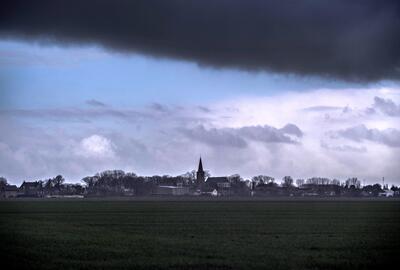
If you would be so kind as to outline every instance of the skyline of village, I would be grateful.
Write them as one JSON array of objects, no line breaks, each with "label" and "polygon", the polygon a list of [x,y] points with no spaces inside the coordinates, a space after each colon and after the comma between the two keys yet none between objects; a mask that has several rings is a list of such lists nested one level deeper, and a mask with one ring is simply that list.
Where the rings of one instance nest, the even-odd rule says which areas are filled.
[{"label": "skyline of village", "polygon": [[0,198],[16,198],[20,197],[47,198],[81,198],[118,196],[123,197],[160,196],[191,196],[234,197],[324,197],[400,197],[400,188],[395,185],[390,185],[382,180],[382,184],[377,183],[367,184],[354,177],[348,178],[344,181],[321,177],[314,177],[306,179],[294,179],[290,176],[283,177],[280,183],[273,177],[266,175],[258,175],[248,179],[244,179],[238,174],[226,176],[212,176],[208,171],[203,169],[203,163],[200,157],[197,169],[178,176],[172,176],[166,175],[140,176],[133,173],[120,170],[109,170],[90,176],[84,177],[80,183],[67,183],[61,174],[47,180],[29,181],[23,181],[20,187],[11,184],[4,178],[0,176]]},{"label": "skyline of village", "polygon": [[[395,180],[391,181],[387,179],[383,176],[379,179],[371,180],[361,179],[356,175],[352,175],[345,177],[331,177],[324,175],[312,175],[304,177],[298,177],[295,175],[285,175],[278,177],[267,173],[250,176],[244,176],[237,172],[232,172],[226,175],[228,176],[233,175],[239,175],[244,181],[252,179],[257,176],[261,176],[265,175],[274,179],[282,179],[286,176],[292,177],[296,180],[305,180],[313,178],[321,178],[335,180],[343,182],[347,179],[352,178],[357,178],[360,182],[362,186],[373,184],[381,184],[382,186],[389,185],[397,185],[397,182],[400,182]],[[49,179],[53,176],[49,175],[39,179],[33,178],[20,179],[19,181],[10,181],[4,176],[0,175],[0,178],[6,179],[8,183],[13,184],[21,184],[27,181],[42,181],[45,179]],[[156,175],[172,177],[181,176],[191,174],[197,174],[198,168],[196,169],[188,170],[187,172],[175,175],[171,174],[156,174],[142,175],[145,177],[156,176]],[[65,179],[66,183],[75,184],[81,183],[86,176],[82,176],[80,180],[74,179]],[[209,170],[205,170],[206,178],[210,176],[215,177],[220,177],[215,175]],[[125,171],[120,169],[109,169],[103,171]],[[201,168],[203,167],[202,162],[202,158],[200,154],[199,159],[200,164],[201,162]],[[137,174],[137,172],[132,171],[128,171],[125,173],[130,173]]]}]

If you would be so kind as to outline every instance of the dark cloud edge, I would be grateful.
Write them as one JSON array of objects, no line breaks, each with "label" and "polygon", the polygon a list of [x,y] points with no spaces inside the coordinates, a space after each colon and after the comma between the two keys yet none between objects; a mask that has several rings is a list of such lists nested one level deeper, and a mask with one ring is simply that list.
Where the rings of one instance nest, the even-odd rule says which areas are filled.
[{"label": "dark cloud edge", "polygon": [[50,0],[24,1],[17,0],[5,1],[0,16],[0,36],[67,45],[97,44],[105,48],[124,53],[141,53],[155,57],[164,57],[191,61],[215,68],[232,68],[253,71],[263,71],[304,76],[314,76],[356,82],[371,82],[383,80],[400,80],[400,2],[392,0],[382,1],[375,0],[301,1],[213,1],[209,0],[199,1],[161,1],[157,0],[135,1],[120,0],[117,4],[103,0],[72,1]]}]

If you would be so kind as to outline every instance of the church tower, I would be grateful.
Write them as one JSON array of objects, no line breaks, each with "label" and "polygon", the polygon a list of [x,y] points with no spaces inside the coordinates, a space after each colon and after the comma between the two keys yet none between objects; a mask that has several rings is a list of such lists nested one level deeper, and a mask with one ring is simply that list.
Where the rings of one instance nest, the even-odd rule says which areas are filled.
[{"label": "church tower", "polygon": [[201,157],[200,157],[197,173],[197,185],[200,186],[204,184],[205,180],[205,171],[204,173],[202,162]]}]

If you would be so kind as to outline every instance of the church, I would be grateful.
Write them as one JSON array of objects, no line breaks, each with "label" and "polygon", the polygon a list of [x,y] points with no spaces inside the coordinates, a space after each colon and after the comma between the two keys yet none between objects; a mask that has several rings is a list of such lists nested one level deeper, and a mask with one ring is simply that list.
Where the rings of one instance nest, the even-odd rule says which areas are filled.
[{"label": "church", "polygon": [[224,176],[225,177],[208,177],[206,178],[201,157],[200,158],[196,175],[196,183],[197,187],[201,192],[202,193],[207,193],[214,192],[214,190],[218,192],[218,195],[230,195],[231,193],[231,184],[228,177]]}]

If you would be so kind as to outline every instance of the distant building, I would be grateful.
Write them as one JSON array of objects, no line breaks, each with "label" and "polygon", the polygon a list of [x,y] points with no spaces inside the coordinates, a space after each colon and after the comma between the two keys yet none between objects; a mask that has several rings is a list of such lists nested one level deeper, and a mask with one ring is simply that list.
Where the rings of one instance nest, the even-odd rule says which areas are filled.
[{"label": "distant building", "polygon": [[5,185],[1,187],[0,192],[0,198],[14,198],[18,196],[18,187],[15,185]]},{"label": "distant building", "polygon": [[217,190],[217,189],[212,188],[208,187],[205,187],[201,190],[201,194],[199,195],[204,195],[209,196],[216,197],[220,195],[218,191]]},{"label": "distant building", "polygon": [[393,197],[394,195],[394,191],[390,190],[386,189],[388,190],[384,190],[384,191],[379,193],[378,196],[381,197]]},{"label": "distant building", "polygon": [[21,194],[20,194],[21,196],[32,197],[42,197],[43,195],[43,191],[41,183],[37,181],[33,182],[26,182],[24,181],[20,187],[19,190]]},{"label": "distant building", "polygon": [[208,177],[206,182],[208,186],[216,188],[230,188],[231,186],[231,184],[228,177]]},{"label": "distant building", "polygon": [[226,196],[233,195],[233,192],[231,186],[231,182],[230,182],[228,177],[208,177],[206,183],[207,186],[211,188],[215,189],[218,191],[218,195],[222,196]]},{"label": "distant building", "polygon": [[172,195],[174,196],[185,195],[189,194],[189,187],[181,186],[158,186],[153,193],[153,195]]}]

